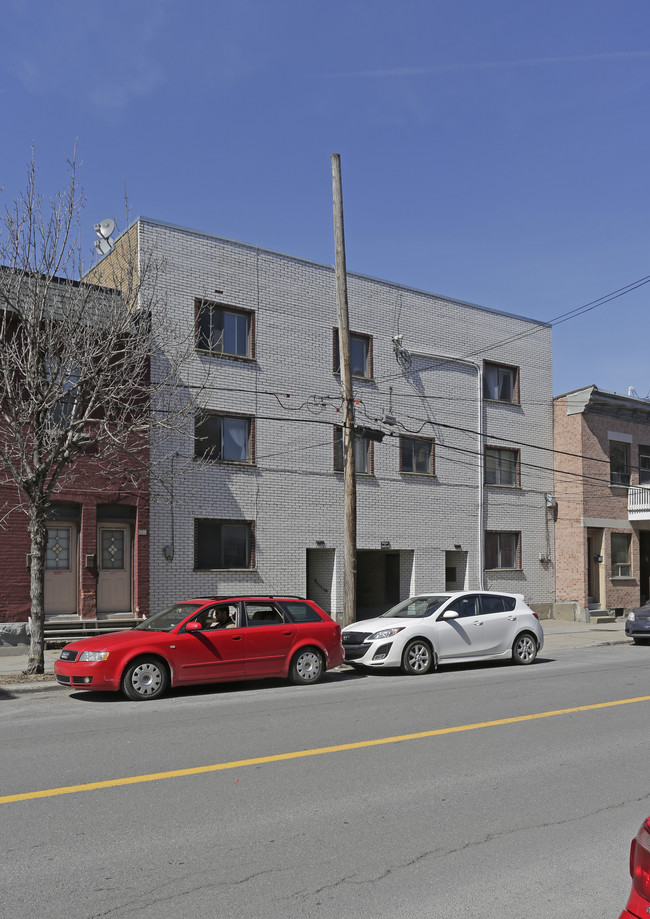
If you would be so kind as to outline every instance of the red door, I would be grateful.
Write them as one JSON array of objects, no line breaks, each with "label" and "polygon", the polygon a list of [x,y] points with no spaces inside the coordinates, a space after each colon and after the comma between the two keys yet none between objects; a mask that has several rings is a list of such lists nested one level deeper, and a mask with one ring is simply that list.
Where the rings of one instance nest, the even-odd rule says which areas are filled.
[{"label": "red door", "polygon": [[285,616],[280,607],[273,603],[262,601],[245,603],[247,624],[246,633],[246,672],[248,676],[282,676],[285,671],[285,663],[290,656],[297,633],[298,627],[296,623],[285,621]]},{"label": "red door", "polygon": [[203,625],[203,629],[188,632],[184,631],[176,635],[175,644],[175,683],[204,682],[218,681],[222,679],[235,679],[246,675],[245,659],[246,629],[237,627],[210,628],[210,624],[215,622],[219,610],[232,610],[233,607],[215,606],[201,611],[196,618]]}]

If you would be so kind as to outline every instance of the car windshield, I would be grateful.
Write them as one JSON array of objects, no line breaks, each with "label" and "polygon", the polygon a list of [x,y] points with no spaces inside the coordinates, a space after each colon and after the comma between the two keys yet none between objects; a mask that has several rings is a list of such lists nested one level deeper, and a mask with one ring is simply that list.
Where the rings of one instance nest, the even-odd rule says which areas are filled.
[{"label": "car windshield", "polygon": [[423,596],[410,598],[402,602],[384,613],[381,618],[423,618],[431,615],[450,599],[450,595],[441,595],[437,596]]},{"label": "car windshield", "polygon": [[191,614],[198,610],[202,604],[183,603],[179,603],[168,607],[158,612],[146,619],[135,627],[136,630],[148,630],[168,632],[173,630],[177,625]]}]

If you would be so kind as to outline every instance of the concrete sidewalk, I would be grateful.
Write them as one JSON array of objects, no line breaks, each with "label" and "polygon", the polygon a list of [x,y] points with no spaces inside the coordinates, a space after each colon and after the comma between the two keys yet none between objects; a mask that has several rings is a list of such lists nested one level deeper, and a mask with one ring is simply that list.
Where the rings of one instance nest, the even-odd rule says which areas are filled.
[{"label": "concrete sidewalk", "polygon": [[[578,649],[616,644],[631,644],[631,639],[627,638],[624,631],[625,619],[621,618],[613,622],[601,623],[587,623],[558,620],[542,620],[545,640],[542,656],[562,650]],[[53,671],[54,664],[61,650],[46,650],[45,655],[45,673],[43,677],[31,678],[22,675],[27,666],[28,655],[26,646],[14,647],[1,646],[0,651],[0,700],[2,695],[65,688],[56,683]]]}]

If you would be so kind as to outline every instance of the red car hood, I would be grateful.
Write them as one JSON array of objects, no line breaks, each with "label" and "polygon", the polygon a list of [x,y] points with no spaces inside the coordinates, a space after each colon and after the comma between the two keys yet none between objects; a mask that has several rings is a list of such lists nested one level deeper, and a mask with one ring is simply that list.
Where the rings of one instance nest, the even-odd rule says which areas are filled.
[{"label": "red car hood", "polygon": [[135,645],[141,641],[150,641],[157,636],[167,636],[171,634],[167,632],[158,632],[151,630],[130,629],[94,636],[88,638],[76,640],[65,645],[65,648],[74,650],[87,651],[114,650]]}]

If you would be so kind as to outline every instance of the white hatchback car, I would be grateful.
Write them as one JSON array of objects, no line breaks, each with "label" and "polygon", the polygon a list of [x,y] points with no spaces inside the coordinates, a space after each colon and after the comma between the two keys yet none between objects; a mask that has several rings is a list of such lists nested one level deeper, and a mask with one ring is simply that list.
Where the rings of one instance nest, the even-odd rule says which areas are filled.
[{"label": "white hatchback car", "polygon": [[480,591],[463,591],[450,593],[422,594],[406,599],[377,618],[358,621],[342,629],[342,638],[346,662],[359,667],[376,669],[401,668],[404,673],[415,675],[425,674],[441,664],[474,661],[509,659],[518,664],[531,664],[543,646],[544,636],[538,617],[524,602],[523,595]]}]

